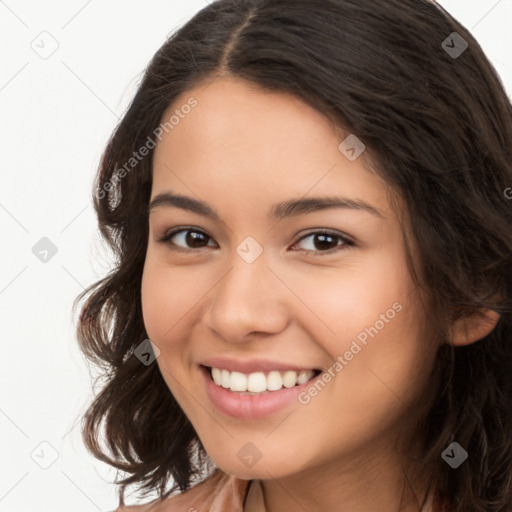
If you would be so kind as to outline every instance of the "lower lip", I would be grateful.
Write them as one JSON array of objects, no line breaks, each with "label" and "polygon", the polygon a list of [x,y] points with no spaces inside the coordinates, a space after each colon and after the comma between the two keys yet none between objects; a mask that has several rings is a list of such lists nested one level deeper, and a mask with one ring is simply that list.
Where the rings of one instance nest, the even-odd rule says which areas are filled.
[{"label": "lower lip", "polygon": [[216,384],[210,377],[211,373],[210,369],[202,366],[201,365],[200,369],[204,379],[208,396],[215,406],[223,413],[229,416],[241,419],[256,419],[268,416],[284,408],[288,405],[294,402],[298,403],[298,395],[313,383],[317,377],[314,378],[303,384],[292,387],[257,395],[245,395],[238,392],[233,392]]}]

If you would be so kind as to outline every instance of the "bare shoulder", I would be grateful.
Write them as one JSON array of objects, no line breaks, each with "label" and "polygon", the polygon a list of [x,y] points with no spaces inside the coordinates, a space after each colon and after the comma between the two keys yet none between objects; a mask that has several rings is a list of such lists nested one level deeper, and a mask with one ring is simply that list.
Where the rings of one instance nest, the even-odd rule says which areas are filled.
[{"label": "bare shoulder", "polygon": [[211,489],[206,489],[205,485],[199,485],[184,492],[175,494],[162,500],[156,499],[148,503],[140,505],[135,505],[119,507],[113,512],[193,512],[202,512],[210,509],[205,505],[211,493]]},{"label": "bare shoulder", "polygon": [[[173,512],[179,510],[176,507],[176,497],[172,498],[169,498],[162,500],[157,499],[145,504],[140,505],[120,506],[113,512]],[[181,509],[180,512],[184,512]]]},{"label": "bare shoulder", "polygon": [[191,492],[187,493],[182,493],[163,500],[155,500],[143,505],[137,505],[118,507],[114,512],[187,512],[189,511],[200,512],[204,511],[201,501],[197,502],[191,498],[197,497]]},{"label": "bare shoulder", "polygon": [[156,512],[160,509],[156,507],[160,504],[157,500],[156,500],[147,504],[141,505],[123,506],[119,506],[114,512]]},{"label": "bare shoulder", "polygon": [[[190,488],[183,492],[179,492],[164,499],[156,499],[146,504],[120,507],[112,512],[208,512],[212,507],[213,501],[217,499],[228,500],[232,505],[236,497],[235,493],[238,489],[235,483],[238,480],[218,470],[208,478]],[[242,486],[246,487],[246,482],[238,481],[238,487]],[[236,510],[242,510],[239,506]],[[216,501],[217,507],[220,502]]]}]

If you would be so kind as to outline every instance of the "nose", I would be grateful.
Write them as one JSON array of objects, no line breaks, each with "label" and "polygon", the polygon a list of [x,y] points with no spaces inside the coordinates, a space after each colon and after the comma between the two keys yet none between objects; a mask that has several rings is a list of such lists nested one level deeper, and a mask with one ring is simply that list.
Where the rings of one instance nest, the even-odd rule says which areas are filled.
[{"label": "nose", "polygon": [[285,293],[290,293],[283,284],[269,268],[264,251],[253,263],[247,263],[233,250],[233,256],[229,261],[229,266],[224,276],[211,292],[211,298],[205,313],[205,320],[207,327],[225,340],[231,342],[246,342],[249,335],[260,334],[276,334],[285,329],[289,320],[287,312],[286,300],[290,300]]}]

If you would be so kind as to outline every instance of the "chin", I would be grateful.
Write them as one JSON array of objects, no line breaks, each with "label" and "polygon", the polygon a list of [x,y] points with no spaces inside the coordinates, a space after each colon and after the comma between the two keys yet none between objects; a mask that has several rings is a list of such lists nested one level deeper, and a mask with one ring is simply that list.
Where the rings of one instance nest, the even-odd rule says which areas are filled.
[{"label": "chin", "polygon": [[223,471],[240,479],[247,480],[251,480],[256,479],[261,480],[281,478],[289,476],[298,472],[298,467],[290,465],[290,460],[281,462],[275,460],[269,461],[262,458],[251,467],[243,465],[238,459],[226,461],[222,460],[218,462],[214,461],[216,465]]}]

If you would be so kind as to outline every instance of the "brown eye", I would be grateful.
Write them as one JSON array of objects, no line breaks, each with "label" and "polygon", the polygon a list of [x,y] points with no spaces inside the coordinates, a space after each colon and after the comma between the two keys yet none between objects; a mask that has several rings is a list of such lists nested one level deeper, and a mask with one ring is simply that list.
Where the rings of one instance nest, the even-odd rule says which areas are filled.
[{"label": "brown eye", "polygon": [[168,244],[184,250],[200,249],[208,246],[208,242],[213,239],[201,231],[189,228],[185,229],[176,230],[163,236],[159,241],[159,242]]},{"label": "brown eye", "polygon": [[301,242],[303,242],[309,239],[310,241],[303,244],[303,250],[308,253],[316,253],[323,254],[321,253],[329,254],[355,244],[352,241],[338,233],[334,233],[321,231],[316,232],[310,233],[301,238],[294,246],[295,247],[299,246]]}]

